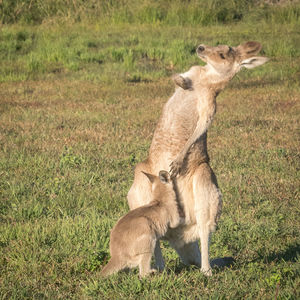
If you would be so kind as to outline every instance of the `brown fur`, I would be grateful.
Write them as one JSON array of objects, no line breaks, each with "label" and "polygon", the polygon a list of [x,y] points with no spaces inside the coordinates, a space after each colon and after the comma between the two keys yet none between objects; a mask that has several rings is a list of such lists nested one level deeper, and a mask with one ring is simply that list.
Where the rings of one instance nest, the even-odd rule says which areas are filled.
[{"label": "brown fur", "polygon": [[111,259],[101,272],[101,276],[105,277],[129,266],[129,268],[139,266],[139,271],[141,278],[156,270],[150,268],[150,263],[154,250],[157,239],[165,235],[169,227],[174,228],[178,226],[180,221],[179,210],[176,199],[176,194],[169,173],[165,171],[160,171],[159,177],[150,174],[144,173],[152,186],[152,199],[150,203],[135,209],[131,211],[119,220],[112,230],[110,238],[110,247]]},{"label": "brown fur", "polygon": [[[176,178],[176,185],[178,189],[178,196],[185,213],[185,223],[174,229],[169,229],[166,236],[170,243],[176,250],[184,263],[200,265],[203,272],[211,276],[211,268],[209,260],[209,235],[215,228],[221,212],[222,202],[220,193],[215,175],[209,165],[209,159],[207,151],[207,131],[212,121],[216,111],[216,98],[219,93],[242,67],[251,68],[258,66],[266,62],[267,58],[254,56],[261,50],[261,45],[257,42],[248,42],[233,48],[223,45],[215,47],[210,47],[203,45],[198,46],[197,51],[198,57],[207,63],[204,67],[197,66],[193,67],[187,72],[174,77],[175,83],[181,87],[176,89],[175,93],[164,106],[162,114],[155,131],[147,160],[137,165],[135,171],[134,182],[128,194],[128,202],[131,209],[147,204],[151,198],[151,187],[140,171],[155,173],[162,169],[170,169],[172,177]],[[159,269],[163,269],[164,264],[158,242],[155,249],[156,264]],[[202,257],[200,254],[197,241],[200,237]]]}]

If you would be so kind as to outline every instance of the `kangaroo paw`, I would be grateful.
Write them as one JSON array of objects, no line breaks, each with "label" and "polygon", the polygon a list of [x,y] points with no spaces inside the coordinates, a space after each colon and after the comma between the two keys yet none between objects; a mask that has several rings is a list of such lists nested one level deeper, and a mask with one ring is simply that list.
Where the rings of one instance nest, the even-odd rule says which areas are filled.
[{"label": "kangaroo paw", "polygon": [[175,84],[179,86],[185,90],[190,89],[191,87],[191,80],[189,78],[185,78],[178,74],[175,74],[172,78],[175,83]]}]

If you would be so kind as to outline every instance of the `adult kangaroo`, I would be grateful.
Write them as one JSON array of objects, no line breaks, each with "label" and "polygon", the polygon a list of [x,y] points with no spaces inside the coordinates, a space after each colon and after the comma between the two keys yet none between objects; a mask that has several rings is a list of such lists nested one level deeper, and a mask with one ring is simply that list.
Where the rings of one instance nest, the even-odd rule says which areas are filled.
[{"label": "adult kangaroo", "polygon": [[[207,130],[213,119],[216,109],[216,96],[224,89],[227,84],[243,67],[252,68],[264,64],[269,58],[256,56],[261,49],[261,43],[250,41],[235,47],[220,45],[213,48],[202,44],[198,46],[196,52],[200,59],[206,62],[206,66],[195,66],[185,73],[174,77],[175,83],[180,86],[164,106],[162,114],[155,130],[148,158],[136,166],[133,184],[130,189],[127,198],[131,210],[151,202],[151,185],[142,172],[158,174],[161,169],[170,170],[172,177],[176,179],[176,183],[179,200],[185,213],[185,222],[174,229],[169,229],[165,237],[173,248],[177,251],[183,263],[201,266],[201,270],[207,275],[211,275],[211,267],[209,259],[209,236],[214,231],[221,213],[222,203],[221,195],[215,175],[209,164],[209,157],[207,151]],[[155,249],[156,266],[159,270],[165,267],[158,240]],[[199,238],[201,243],[201,256],[197,241]]]}]

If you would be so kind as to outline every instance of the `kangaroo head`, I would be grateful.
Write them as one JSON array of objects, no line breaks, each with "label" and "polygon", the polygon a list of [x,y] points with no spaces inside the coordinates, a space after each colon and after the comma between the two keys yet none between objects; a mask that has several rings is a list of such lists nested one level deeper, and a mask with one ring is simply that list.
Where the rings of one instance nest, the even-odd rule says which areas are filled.
[{"label": "kangaroo head", "polygon": [[216,73],[225,79],[227,77],[231,77],[241,70],[242,67],[253,68],[261,65],[268,61],[268,58],[264,57],[256,56],[261,49],[261,44],[253,41],[249,41],[240,45],[236,47],[232,47],[225,45],[219,45],[215,47],[210,47],[202,44],[198,46],[196,52],[200,59],[207,63],[208,67]]},{"label": "kangaroo head", "polygon": [[152,185],[152,191],[153,199],[160,200],[171,200],[169,199],[175,200],[176,196],[174,189],[173,182],[171,178],[169,173],[166,171],[162,170],[159,172],[159,176],[157,176],[144,172],[143,172],[148,178]]}]

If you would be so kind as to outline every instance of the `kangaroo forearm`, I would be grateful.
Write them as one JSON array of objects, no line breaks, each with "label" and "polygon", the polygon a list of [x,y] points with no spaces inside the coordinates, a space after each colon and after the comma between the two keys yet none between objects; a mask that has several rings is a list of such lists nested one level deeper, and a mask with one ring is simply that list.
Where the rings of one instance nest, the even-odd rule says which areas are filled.
[{"label": "kangaroo forearm", "polygon": [[211,117],[209,118],[208,118],[203,122],[198,122],[197,126],[193,133],[187,141],[181,151],[179,156],[184,157],[185,157],[191,146],[206,132],[209,127],[211,123],[213,118]]}]

